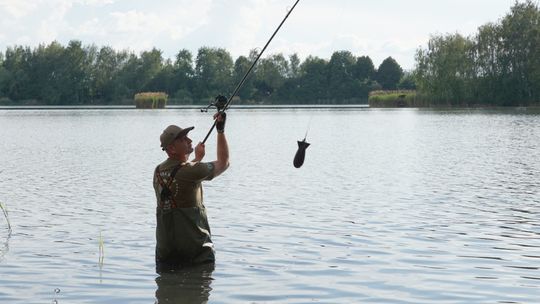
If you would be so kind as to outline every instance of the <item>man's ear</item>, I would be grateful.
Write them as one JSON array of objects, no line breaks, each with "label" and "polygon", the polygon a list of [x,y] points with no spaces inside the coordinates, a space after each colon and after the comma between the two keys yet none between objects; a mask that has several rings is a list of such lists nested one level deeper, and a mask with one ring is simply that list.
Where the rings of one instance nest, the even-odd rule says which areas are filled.
[{"label": "man's ear", "polygon": [[167,154],[172,155],[176,154],[175,147],[172,145],[168,145],[166,148],[166,150]]}]

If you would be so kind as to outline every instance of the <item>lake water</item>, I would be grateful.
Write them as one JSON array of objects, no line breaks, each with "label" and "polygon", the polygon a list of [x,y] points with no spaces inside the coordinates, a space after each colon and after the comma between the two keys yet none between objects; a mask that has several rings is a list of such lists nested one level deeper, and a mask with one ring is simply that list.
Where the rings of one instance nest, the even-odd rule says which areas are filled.
[{"label": "lake water", "polygon": [[[217,254],[215,267],[197,267],[158,277],[154,268],[155,199],[152,186],[153,169],[165,156],[159,147],[159,134],[169,123],[196,127],[191,134],[194,141],[203,139],[212,123],[211,114],[188,109],[150,110],[0,110],[0,201],[7,206],[12,232],[0,211],[0,303],[236,303],[540,303],[540,112],[529,109],[489,110],[347,109],[230,109],[227,126],[232,165],[225,174],[205,184],[205,199]],[[291,165],[298,143],[309,129],[307,140],[310,144],[303,167],[297,170]],[[206,160],[215,160],[215,133],[208,139]]]}]

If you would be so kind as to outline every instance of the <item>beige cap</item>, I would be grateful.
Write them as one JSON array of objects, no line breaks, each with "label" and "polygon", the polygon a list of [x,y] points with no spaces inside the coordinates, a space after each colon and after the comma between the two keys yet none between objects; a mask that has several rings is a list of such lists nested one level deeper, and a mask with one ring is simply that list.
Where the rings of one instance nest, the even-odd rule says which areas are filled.
[{"label": "beige cap", "polygon": [[160,136],[160,140],[162,149],[163,150],[177,138],[180,137],[187,135],[187,133],[193,129],[194,129],[194,127],[190,127],[183,129],[175,125],[169,125],[163,132]]}]

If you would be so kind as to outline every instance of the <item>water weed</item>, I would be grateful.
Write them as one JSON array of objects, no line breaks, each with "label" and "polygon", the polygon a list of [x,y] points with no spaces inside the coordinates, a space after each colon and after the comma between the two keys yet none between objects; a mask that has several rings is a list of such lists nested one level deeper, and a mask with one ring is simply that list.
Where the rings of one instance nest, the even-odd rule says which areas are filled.
[{"label": "water weed", "polygon": [[1,201],[0,203],[0,209],[2,209],[4,216],[5,216],[8,228],[9,234],[11,234],[11,227],[9,219],[8,210],[7,212],[7,208]]},{"label": "water weed", "polygon": [[8,214],[7,208],[1,201],[0,203],[0,209],[2,209],[4,216],[5,216],[8,228],[8,234],[4,243],[3,242],[3,246],[0,247],[0,261],[2,260],[5,254],[9,249],[9,240],[11,236],[11,232],[12,232]]},{"label": "water weed", "polygon": [[103,265],[104,257],[104,243],[102,235],[102,233],[100,230],[99,237],[99,256],[98,263],[101,267]]}]

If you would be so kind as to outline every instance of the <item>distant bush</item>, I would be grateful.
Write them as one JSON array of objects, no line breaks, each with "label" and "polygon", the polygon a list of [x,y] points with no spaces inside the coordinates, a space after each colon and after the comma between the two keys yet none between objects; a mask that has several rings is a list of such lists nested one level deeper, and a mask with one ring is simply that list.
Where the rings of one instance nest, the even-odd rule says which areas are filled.
[{"label": "distant bush", "polygon": [[165,108],[168,99],[168,95],[163,92],[143,92],[135,94],[134,99],[136,108],[151,109],[160,108]]}]

